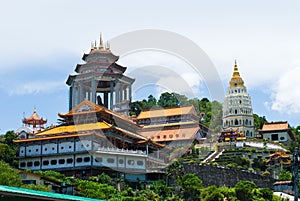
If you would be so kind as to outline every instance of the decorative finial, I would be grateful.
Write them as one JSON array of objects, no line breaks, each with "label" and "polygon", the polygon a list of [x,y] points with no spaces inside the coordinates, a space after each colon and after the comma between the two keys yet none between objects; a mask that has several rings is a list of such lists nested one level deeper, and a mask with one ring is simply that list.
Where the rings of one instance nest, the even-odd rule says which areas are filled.
[{"label": "decorative finial", "polygon": [[98,47],[97,46],[97,43],[95,39],[94,48]]},{"label": "decorative finial", "polygon": [[100,33],[100,40],[99,49],[102,50],[104,49],[102,37],[102,33]]},{"label": "decorative finial", "polygon": [[34,113],[36,113],[36,106],[34,106]]},{"label": "decorative finial", "polygon": [[110,45],[108,41],[106,43],[106,50],[109,51],[110,51]]},{"label": "decorative finial", "polygon": [[94,45],[92,40],[91,43],[91,50],[94,49]]},{"label": "decorative finial", "polygon": [[237,65],[236,58],[235,60],[235,65]]}]

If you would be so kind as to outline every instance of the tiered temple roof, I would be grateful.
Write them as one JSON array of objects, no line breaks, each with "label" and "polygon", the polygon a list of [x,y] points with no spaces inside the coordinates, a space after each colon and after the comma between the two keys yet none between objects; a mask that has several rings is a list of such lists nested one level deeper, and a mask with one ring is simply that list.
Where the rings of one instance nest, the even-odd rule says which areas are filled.
[{"label": "tiered temple roof", "polygon": [[27,125],[32,125],[34,129],[37,126],[41,127],[48,122],[47,121],[47,120],[44,119],[39,116],[36,111],[36,108],[34,108],[34,111],[32,115],[27,118],[24,118],[22,122]]}]

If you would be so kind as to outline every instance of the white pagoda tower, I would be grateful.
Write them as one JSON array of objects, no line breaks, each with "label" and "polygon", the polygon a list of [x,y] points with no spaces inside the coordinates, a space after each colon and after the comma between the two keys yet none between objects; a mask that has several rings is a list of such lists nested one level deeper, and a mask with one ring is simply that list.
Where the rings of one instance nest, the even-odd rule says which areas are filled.
[{"label": "white pagoda tower", "polygon": [[240,75],[236,62],[235,62],[233,75],[229,83],[229,86],[227,94],[225,96],[223,107],[223,130],[232,130],[242,132],[247,138],[251,138],[255,137],[254,126],[254,122],[252,106],[251,99],[250,95],[248,93],[243,80]]}]

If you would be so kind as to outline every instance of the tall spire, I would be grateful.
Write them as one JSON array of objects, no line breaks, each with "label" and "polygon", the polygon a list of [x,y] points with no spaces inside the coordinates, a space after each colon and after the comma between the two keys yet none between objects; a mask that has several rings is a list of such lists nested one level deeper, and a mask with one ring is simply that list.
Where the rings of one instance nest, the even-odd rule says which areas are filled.
[{"label": "tall spire", "polygon": [[100,50],[104,50],[103,42],[102,37],[102,33],[100,33],[100,41],[99,48]]},{"label": "tall spire", "polygon": [[240,76],[238,69],[236,59],[235,62],[234,69],[233,76]]},{"label": "tall spire", "polygon": [[244,86],[244,82],[240,75],[237,64],[237,62],[235,59],[234,69],[232,77],[230,81],[230,87],[238,87],[236,86],[242,87]]}]

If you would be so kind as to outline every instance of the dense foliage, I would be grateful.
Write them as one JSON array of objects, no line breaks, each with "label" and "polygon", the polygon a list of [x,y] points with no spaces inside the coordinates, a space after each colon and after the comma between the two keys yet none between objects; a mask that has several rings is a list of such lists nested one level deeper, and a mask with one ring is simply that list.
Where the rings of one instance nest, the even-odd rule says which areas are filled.
[{"label": "dense foliage", "polygon": [[18,148],[17,144],[12,141],[17,138],[16,134],[12,131],[7,131],[6,134],[2,135],[2,139],[0,142],[0,160],[4,161],[4,162],[8,163],[12,166],[17,166],[17,162],[16,159]]}]

